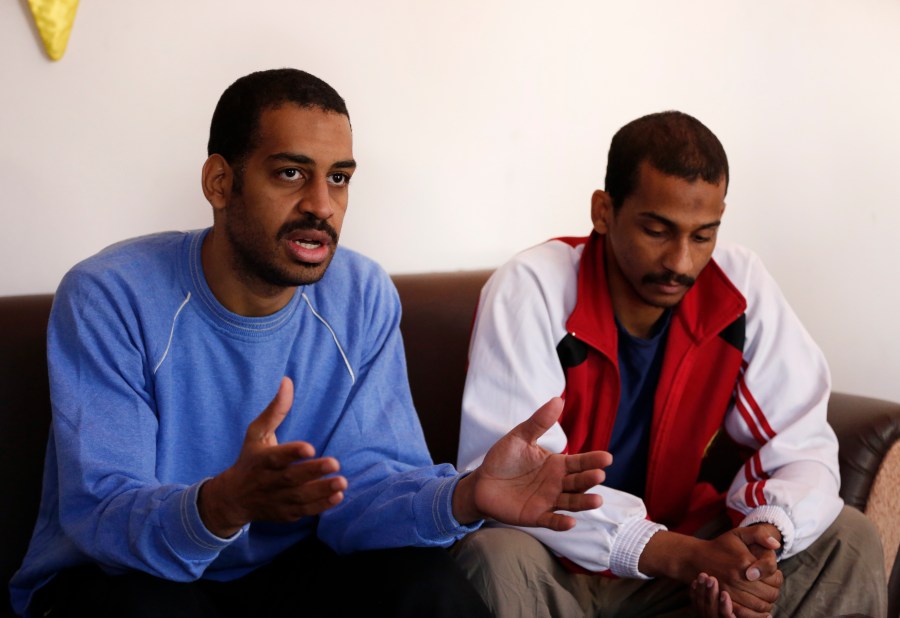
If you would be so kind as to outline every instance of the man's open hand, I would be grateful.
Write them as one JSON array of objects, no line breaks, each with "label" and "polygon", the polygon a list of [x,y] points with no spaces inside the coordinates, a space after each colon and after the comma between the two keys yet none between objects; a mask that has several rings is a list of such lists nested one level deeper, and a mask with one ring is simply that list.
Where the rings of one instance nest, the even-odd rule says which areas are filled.
[{"label": "man's open hand", "polygon": [[299,441],[278,444],[275,431],[290,411],[293,401],[293,385],[290,379],[284,377],[277,394],[269,405],[248,427],[241,451],[235,464],[203,485],[199,491],[198,507],[201,518],[209,531],[218,536],[226,538],[237,532],[244,524],[257,520],[278,521],[294,521],[304,516],[316,515],[339,503],[347,486],[347,480],[340,476],[322,478],[339,471],[339,463],[333,458],[310,459],[316,454],[313,445]]},{"label": "man's open hand", "polygon": [[563,401],[555,397],[502,438],[488,451],[481,466],[459,481],[453,499],[454,516],[460,523],[468,523],[484,518],[491,518],[507,524],[523,526],[540,526],[555,530],[568,530],[576,524],[573,517],[554,512],[559,510],[582,511],[599,507],[603,501],[599,495],[583,493],[604,480],[605,474],[602,469],[612,463],[612,456],[603,450],[573,455],[552,453],[537,445],[536,441],[554,425],[563,410]]}]

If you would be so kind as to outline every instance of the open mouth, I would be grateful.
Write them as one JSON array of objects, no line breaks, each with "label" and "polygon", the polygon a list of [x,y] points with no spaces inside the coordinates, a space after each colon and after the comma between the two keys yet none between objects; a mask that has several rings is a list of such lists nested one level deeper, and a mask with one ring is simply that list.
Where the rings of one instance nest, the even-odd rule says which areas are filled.
[{"label": "open mouth", "polygon": [[313,240],[301,239],[291,241],[296,245],[300,247],[305,249],[312,250],[317,249],[322,246],[321,242]]},{"label": "open mouth", "polygon": [[325,262],[328,258],[330,251],[331,244],[326,233],[307,230],[306,231],[293,234],[285,240],[291,254],[296,261],[305,264],[319,264]]}]

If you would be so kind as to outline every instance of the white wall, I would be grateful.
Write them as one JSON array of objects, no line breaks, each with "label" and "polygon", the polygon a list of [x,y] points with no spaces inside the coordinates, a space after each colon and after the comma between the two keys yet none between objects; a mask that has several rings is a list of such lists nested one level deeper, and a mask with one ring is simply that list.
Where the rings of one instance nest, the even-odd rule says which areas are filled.
[{"label": "white wall", "polygon": [[590,191],[602,186],[608,142],[616,128],[644,113],[674,108],[695,114],[720,136],[730,156],[733,177],[723,237],[749,245],[760,253],[831,362],[836,389],[900,400],[900,301],[898,263],[900,128],[900,5],[896,0],[608,1],[346,0],[340,3],[287,0],[179,0],[82,2],[65,58],[54,64],[45,57],[24,0],[8,0],[0,4],[0,189],[2,202],[0,294],[49,292],[72,263],[119,239],[157,230],[202,227],[211,219],[198,185],[209,119],[220,92],[238,76],[262,68],[294,65],[325,78],[347,98],[355,131],[355,156],[360,163],[342,242],[376,258],[392,273],[496,266],[518,250],[554,235],[587,233]]}]

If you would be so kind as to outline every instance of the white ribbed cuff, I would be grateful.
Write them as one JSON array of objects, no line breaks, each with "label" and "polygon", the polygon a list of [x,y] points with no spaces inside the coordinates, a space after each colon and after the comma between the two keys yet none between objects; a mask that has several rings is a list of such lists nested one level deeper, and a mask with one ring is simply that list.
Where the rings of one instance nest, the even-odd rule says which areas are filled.
[{"label": "white ribbed cuff", "polygon": [[656,532],[668,530],[665,526],[645,519],[635,519],[624,524],[619,530],[613,541],[610,556],[610,569],[616,576],[646,580],[651,578],[640,572],[638,568],[639,559],[647,543]]},{"label": "white ribbed cuff", "polygon": [[783,555],[788,555],[793,544],[795,535],[795,529],[792,521],[786,512],[782,507],[773,505],[764,505],[754,509],[743,518],[738,527],[743,527],[758,523],[768,523],[776,527],[782,535],[782,547],[777,553],[780,558]]}]

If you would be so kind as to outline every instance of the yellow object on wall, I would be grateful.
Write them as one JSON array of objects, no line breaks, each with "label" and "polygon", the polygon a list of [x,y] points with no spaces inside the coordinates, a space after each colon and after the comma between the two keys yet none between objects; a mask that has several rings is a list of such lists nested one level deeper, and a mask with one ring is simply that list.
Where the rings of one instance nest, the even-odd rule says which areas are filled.
[{"label": "yellow object on wall", "polygon": [[27,0],[48,56],[53,60],[59,60],[65,52],[77,9],[79,0]]}]

